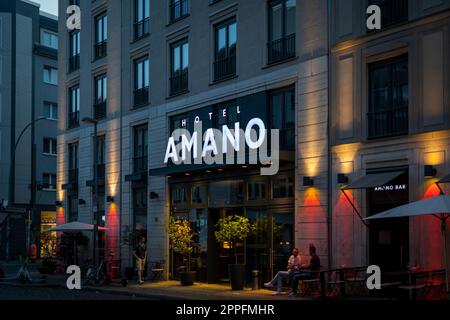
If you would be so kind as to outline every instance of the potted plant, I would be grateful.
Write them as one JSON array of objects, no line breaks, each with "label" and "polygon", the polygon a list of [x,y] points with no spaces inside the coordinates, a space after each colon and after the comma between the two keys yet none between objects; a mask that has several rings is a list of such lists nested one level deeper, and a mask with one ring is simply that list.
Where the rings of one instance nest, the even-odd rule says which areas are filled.
[{"label": "potted plant", "polygon": [[245,283],[245,264],[238,264],[237,249],[237,241],[243,241],[250,233],[252,228],[248,218],[236,215],[231,215],[220,219],[217,225],[218,229],[215,233],[216,241],[223,243],[225,242],[230,244],[230,248],[234,253],[234,264],[229,264],[229,273],[232,290],[243,290]]},{"label": "potted plant", "polygon": [[193,285],[196,277],[196,272],[190,270],[190,262],[192,251],[192,243],[193,233],[189,221],[185,220],[177,219],[171,217],[169,222],[168,231],[170,241],[171,249],[175,252],[180,254],[184,257],[187,264],[182,272],[180,272],[180,278],[181,284],[186,286]]}]

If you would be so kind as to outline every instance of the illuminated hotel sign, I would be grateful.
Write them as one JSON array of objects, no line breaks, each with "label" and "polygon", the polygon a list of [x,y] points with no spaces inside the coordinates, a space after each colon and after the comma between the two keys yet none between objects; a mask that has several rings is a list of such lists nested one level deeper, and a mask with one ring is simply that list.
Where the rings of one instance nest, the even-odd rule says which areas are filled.
[{"label": "illuminated hotel sign", "polygon": [[[268,130],[265,122],[266,114],[262,113],[261,116],[250,116],[256,111],[265,109],[254,107],[245,114],[239,105],[231,104],[221,108],[205,108],[197,110],[188,115],[172,117],[172,133],[168,140],[164,160],[165,164],[172,163],[176,165],[185,164],[224,164],[228,165],[237,164],[261,164],[261,175],[275,175],[279,169],[279,129]],[[268,140],[270,140],[270,157],[268,150]],[[210,125],[203,126],[209,122]]]}]

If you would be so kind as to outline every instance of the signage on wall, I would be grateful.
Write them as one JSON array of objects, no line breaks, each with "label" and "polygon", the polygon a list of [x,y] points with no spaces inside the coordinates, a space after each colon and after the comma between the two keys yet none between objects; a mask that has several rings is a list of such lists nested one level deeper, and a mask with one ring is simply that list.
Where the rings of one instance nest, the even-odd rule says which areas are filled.
[{"label": "signage on wall", "polygon": [[406,184],[395,184],[391,185],[386,185],[374,188],[374,191],[378,192],[381,191],[402,191],[407,189],[407,188]]},{"label": "signage on wall", "polygon": [[[189,117],[176,117],[172,123],[174,129],[168,140],[164,161],[165,165],[171,162],[176,165],[185,164],[225,164],[229,165],[238,164],[261,164],[265,166],[261,168],[261,175],[275,175],[279,169],[279,129],[268,130],[265,121],[259,116],[249,118],[248,121],[244,120],[243,111],[239,105],[230,105],[216,110],[208,109],[201,109]],[[212,124],[204,130],[203,125],[208,121]],[[270,157],[268,150],[268,140],[270,140]]]}]

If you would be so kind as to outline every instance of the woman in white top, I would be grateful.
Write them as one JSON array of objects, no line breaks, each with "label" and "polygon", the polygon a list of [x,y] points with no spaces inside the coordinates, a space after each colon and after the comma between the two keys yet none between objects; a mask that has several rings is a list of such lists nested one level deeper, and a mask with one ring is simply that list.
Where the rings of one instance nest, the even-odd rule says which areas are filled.
[{"label": "woman in white top", "polygon": [[291,272],[298,272],[301,266],[301,258],[299,254],[299,250],[296,248],[294,248],[290,257],[288,261],[287,270],[288,271],[279,271],[274,278],[270,281],[264,284],[264,286],[270,288],[274,286],[276,283],[277,287],[275,294],[278,295],[280,294],[283,282],[283,279],[288,278]]}]

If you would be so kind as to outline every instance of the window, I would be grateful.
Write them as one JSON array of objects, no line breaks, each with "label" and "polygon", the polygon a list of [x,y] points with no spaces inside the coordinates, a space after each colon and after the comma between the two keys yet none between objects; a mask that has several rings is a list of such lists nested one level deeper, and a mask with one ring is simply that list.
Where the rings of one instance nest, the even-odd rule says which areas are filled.
[{"label": "window", "polygon": [[236,52],[237,28],[236,22],[233,20],[220,25],[216,26],[215,31],[215,51],[214,74],[214,80],[217,81],[229,77],[236,75]]},{"label": "window", "polygon": [[95,18],[95,31],[96,35],[95,46],[95,59],[98,59],[106,56],[107,54],[107,17],[106,13],[103,13]]},{"label": "window", "polygon": [[79,121],[80,101],[80,90],[79,86],[76,86],[69,89],[69,104],[68,125],[70,129],[79,125]]},{"label": "window", "polygon": [[50,84],[53,85],[58,85],[58,70],[55,68],[48,66],[44,66],[43,73],[43,79],[44,83]]},{"label": "window", "polygon": [[[105,146],[106,148],[105,141],[105,136],[98,136],[97,139],[94,139],[94,143],[96,143],[97,153],[96,159],[94,158],[94,162],[96,160],[97,162],[97,173],[99,178],[104,178],[105,176]],[[95,157],[95,153],[94,156]]]},{"label": "window", "polygon": [[69,72],[72,72],[80,68],[80,31],[73,31],[70,35],[70,41],[69,62]]},{"label": "window", "polygon": [[171,66],[170,89],[170,94],[172,95],[182,93],[188,90],[188,79],[189,57],[189,45],[187,41],[188,40],[184,40],[171,46]]},{"label": "window", "polygon": [[139,40],[149,34],[150,7],[150,0],[135,0],[135,15],[134,36],[135,40]]},{"label": "window", "polygon": [[43,153],[49,155],[56,155],[57,153],[57,139],[53,138],[44,138],[43,141]]},{"label": "window", "polygon": [[381,18],[381,24],[382,28],[403,22],[408,20],[408,0],[369,0],[369,5],[378,5],[380,8],[382,13]]},{"label": "window", "polygon": [[280,135],[280,148],[284,150],[295,149],[295,88],[289,88],[283,90],[270,93],[270,102],[271,122],[272,129],[276,129],[280,130],[279,137]]},{"label": "window", "polygon": [[69,3],[69,5],[78,5],[79,7],[80,3],[80,0],[70,0]]},{"label": "window", "polygon": [[69,183],[77,183],[78,179],[78,143],[70,143],[68,146],[68,158],[69,156],[68,163],[69,164],[68,171],[68,179]]},{"label": "window", "polygon": [[148,104],[149,96],[149,61],[148,57],[144,57],[134,61],[134,107],[139,107]]},{"label": "window", "polygon": [[173,22],[189,15],[189,0],[171,0],[170,9],[170,21]]},{"label": "window", "polygon": [[56,190],[56,182],[57,184],[56,174],[45,173],[44,172],[42,181],[43,187],[43,189],[50,190]]},{"label": "window", "polygon": [[369,125],[369,138],[376,138],[390,136],[400,135],[408,133],[408,102],[409,98],[408,79],[408,56],[406,55],[386,61],[374,63],[369,65],[369,112],[368,117]]},{"label": "window", "polygon": [[94,118],[98,120],[106,117],[107,92],[107,78],[106,73],[95,78],[95,88],[94,111]]},{"label": "window", "polygon": [[147,168],[148,166],[147,162],[148,148],[148,133],[147,124],[135,127],[134,128],[134,158],[133,169],[134,173],[138,173],[147,172]]},{"label": "window", "polygon": [[276,178],[272,180],[272,195],[274,199],[283,198],[290,198],[294,196],[294,183],[293,178],[289,177],[285,177],[287,178]]},{"label": "window", "polygon": [[143,187],[133,188],[132,192],[133,204],[134,225],[134,229],[143,233],[146,235],[147,225],[147,187],[141,186]]},{"label": "window", "polygon": [[296,31],[296,0],[275,0],[270,2],[269,3],[269,31],[268,54],[268,63],[274,63],[286,59],[291,58],[295,56]]},{"label": "window", "polygon": [[53,120],[57,120],[58,118],[58,107],[56,103],[48,102],[44,102],[44,116],[48,119]]},{"label": "window", "polygon": [[52,32],[44,29],[41,29],[41,45],[55,49],[58,49],[58,37],[57,33]]},{"label": "window", "polygon": [[68,196],[68,218],[69,222],[73,222],[78,220],[78,195],[76,194],[72,194]]},{"label": "window", "polygon": [[248,190],[248,200],[262,200],[266,199],[266,186],[267,186],[266,182],[262,181],[256,181],[254,182],[250,182],[247,184]]}]

